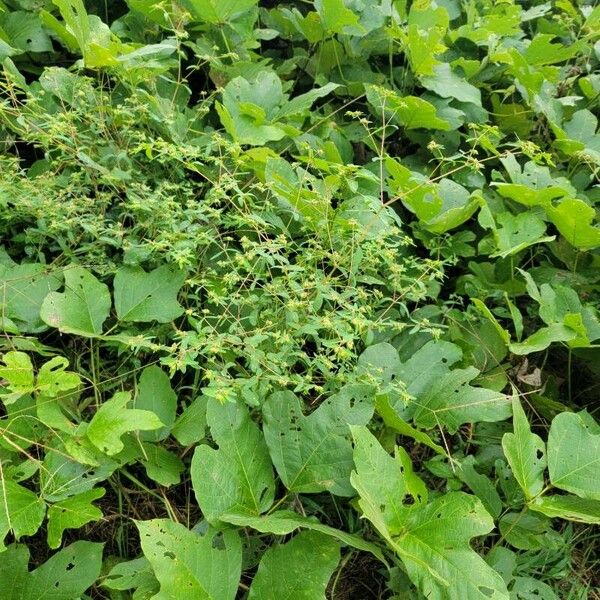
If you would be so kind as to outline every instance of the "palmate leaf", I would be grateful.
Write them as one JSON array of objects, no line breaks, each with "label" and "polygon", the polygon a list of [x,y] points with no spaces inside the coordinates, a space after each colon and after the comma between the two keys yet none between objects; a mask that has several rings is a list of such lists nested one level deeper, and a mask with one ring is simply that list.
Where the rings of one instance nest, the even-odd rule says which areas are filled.
[{"label": "palmate leaf", "polygon": [[249,600],[280,600],[284,598],[293,598],[299,600],[326,600],[325,592],[330,578],[340,559],[339,545],[333,538],[314,531],[305,531],[300,533],[287,543],[273,546],[266,551],[262,558],[248,594]]},{"label": "palmate leaf", "polygon": [[160,323],[166,323],[181,315],[184,309],[177,300],[177,295],[183,284],[186,276],[185,272],[164,265],[148,273],[139,267],[122,267],[116,274],[114,280],[114,291],[115,309],[119,320],[126,322],[147,322],[156,321]]},{"label": "palmate leaf", "polygon": [[[399,449],[395,459],[388,455],[375,438],[366,428],[354,427],[352,431],[355,442],[355,469],[350,480],[359,494],[359,507],[402,560],[410,578],[425,597],[435,600],[490,600],[508,600],[509,595],[502,578],[469,546],[470,538],[489,533],[493,528],[493,521],[478,498],[459,492],[451,492],[427,504],[423,491],[415,494],[425,486],[411,471],[409,458]],[[403,502],[409,489],[413,502]]]},{"label": "palmate leaf", "polygon": [[592,500],[600,500],[600,434],[598,430],[591,428],[587,420],[578,414],[565,412],[556,416],[552,422],[548,439],[548,466],[551,482],[555,487],[573,493],[582,498]]},{"label": "palmate leaf", "polygon": [[274,497],[274,481],[272,468],[266,443],[257,425],[253,423],[246,407],[240,403],[221,403],[215,400],[208,402],[206,415],[213,439],[218,445],[218,449],[214,449],[205,444],[198,446],[195,451],[191,467],[192,481],[196,497],[205,518],[211,523],[217,522],[222,514],[228,512],[239,512],[244,514],[259,515],[270,508]]},{"label": "palmate leaf", "polygon": [[181,524],[165,519],[156,519],[147,521],[136,521],[144,555],[149,561],[160,584],[160,592],[153,596],[154,600],[235,600],[241,573],[242,551],[240,539],[236,531],[218,532],[210,527],[203,535],[190,531]]},{"label": "palmate leaf", "polygon": [[263,406],[264,426],[264,436],[274,465],[284,485],[291,492],[313,493],[325,491],[344,496],[350,496],[354,494],[349,479],[352,463],[352,447],[349,437],[348,424],[364,425],[370,420],[373,411],[371,387],[367,386],[350,386],[330,398],[309,415],[304,417],[301,400],[291,392],[279,392],[270,396]]},{"label": "palmate leaf", "polygon": [[505,433],[502,439],[502,446],[505,454],[514,476],[524,493],[526,498],[530,499],[539,494],[544,486],[544,473],[546,466],[546,449],[543,440],[537,435],[532,433],[524,411],[518,398],[514,397],[512,402],[513,418],[513,433]]},{"label": "palmate leaf", "polygon": [[47,295],[42,304],[40,311],[40,316],[45,323],[58,329],[62,332],[88,337],[94,337],[102,334],[102,325],[110,313],[111,301],[108,287],[102,283],[89,271],[79,266],[72,266],[64,270],[65,288],[64,293],[52,292]]},{"label": "palmate leaf", "polygon": [[32,571],[28,573],[29,552],[26,546],[18,544],[11,545],[0,561],[0,588],[3,600],[79,600],[99,576],[102,563],[102,544],[85,541],[77,541],[51,556],[47,561]]}]

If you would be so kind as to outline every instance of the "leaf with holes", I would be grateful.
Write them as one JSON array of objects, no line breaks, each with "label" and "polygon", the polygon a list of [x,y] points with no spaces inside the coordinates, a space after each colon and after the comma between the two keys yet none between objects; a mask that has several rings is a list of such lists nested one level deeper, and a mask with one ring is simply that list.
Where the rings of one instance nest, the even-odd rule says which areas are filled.
[{"label": "leaf with holes", "polygon": [[116,274],[114,280],[114,290],[115,310],[120,321],[129,322],[147,322],[156,321],[160,323],[167,323],[181,315],[184,309],[177,300],[177,296],[186,278],[185,272],[163,265],[147,274],[142,268],[123,266]]},{"label": "leaf with holes", "polygon": [[107,286],[99,281],[92,273],[81,267],[73,266],[64,269],[65,289],[63,293],[53,292],[47,295],[42,304],[40,311],[40,315],[43,321],[49,325],[58,329],[62,332],[88,337],[94,337],[102,334],[102,325],[109,315],[111,304],[110,294]]},{"label": "leaf with holes", "polygon": [[284,485],[290,492],[313,493],[328,491],[337,495],[350,496],[354,493],[349,480],[352,464],[352,445],[349,438],[348,424],[364,425],[368,422],[373,413],[372,394],[363,388],[344,389],[329,399],[308,416],[303,415],[301,400],[291,392],[278,392],[270,396],[263,406],[264,426],[264,435],[274,465]]},{"label": "leaf with holes", "polygon": [[160,584],[160,592],[153,598],[158,599],[197,600],[235,600],[241,574],[242,554],[241,542],[237,532],[231,530],[222,532],[209,528],[202,535],[188,530],[182,525],[166,519],[155,519],[135,522],[140,534],[141,545],[144,555],[149,561]]},{"label": "leaf with holes", "polygon": [[61,545],[63,533],[66,529],[76,529],[88,523],[96,521],[102,518],[102,511],[91,503],[104,496],[105,492],[104,488],[94,488],[94,489],[53,504],[48,510],[48,517],[47,538],[49,547],[55,549]]},{"label": "leaf with holes", "polygon": [[248,600],[279,600],[283,598],[304,598],[312,600],[326,600],[325,592],[329,581],[340,559],[339,544],[330,537],[314,531],[303,531],[286,543],[271,546],[262,557],[248,595]]},{"label": "leaf with holes", "polygon": [[206,519],[211,523],[217,522],[222,514],[228,512],[237,512],[245,514],[258,515],[269,509],[274,499],[274,481],[271,463],[266,443],[257,426],[251,420],[247,409],[243,404],[228,402],[224,404],[214,400],[208,403],[206,415],[213,439],[218,445],[218,449],[214,449],[205,444],[198,446],[195,451],[191,467],[192,481],[196,497]]},{"label": "leaf with holes", "polygon": [[77,541],[56,553],[33,571],[28,572],[29,552],[25,546],[12,544],[0,562],[0,585],[3,600],[74,600],[80,599],[98,578],[102,563],[102,544],[85,541]]},{"label": "leaf with holes", "polygon": [[413,473],[410,458],[400,447],[396,451],[396,457],[392,458],[366,428],[352,427],[355,442],[354,459],[356,468],[350,479],[359,496],[358,504],[363,513],[400,557],[411,580],[425,597],[435,600],[454,600],[458,598],[469,600],[508,600],[509,596],[502,578],[469,546],[471,537],[488,534],[493,528],[493,521],[478,498],[459,492],[451,492],[428,503],[424,483]]}]

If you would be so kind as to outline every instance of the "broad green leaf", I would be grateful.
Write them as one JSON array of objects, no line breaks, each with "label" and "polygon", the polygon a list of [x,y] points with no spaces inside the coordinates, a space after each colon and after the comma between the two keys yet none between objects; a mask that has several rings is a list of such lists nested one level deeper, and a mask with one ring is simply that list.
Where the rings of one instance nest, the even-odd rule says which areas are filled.
[{"label": "broad green leaf", "polygon": [[495,217],[500,227],[494,231],[497,250],[492,256],[497,256],[504,257],[513,255],[532,245],[553,241],[555,236],[545,236],[546,226],[544,222],[537,216],[528,212],[521,213],[517,215],[513,215],[508,212],[502,212]]},{"label": "broad green leaf", "polygon": [[175,270],[166,265],[164,265],[148,273],[139,267],[122,267],[115,276],[114,283],[114,296],[116,312],[119,320],[127,322],[147,322],[156,321],[160,323],[166,323],[180,316],[184,310],[177,300],[177,296],[187,276],[184,271]]},{"label": "broad green leaf", "polygon": [[217,25],[224,24],[233,19],[245,13],[258,3],[258,0],[182,0],[182,5],[188,10],[195,19]]},{"label": "broad green leaf", "polygon": [[511,600],[559,600],[558,597],[550,586],[542,581],[539,580],[532,577],[515,577],[511,590]]},{"label": "broad green leaf", "polygon": [[422,77],[421,80],[423,87],[432,91],[444,98],[452,97],[461,102],[469,102],[481,106],[481,91],[456,74],[452,69],[449,63],[442,63],[434,66],[434,75]]},{"label": "broad green leaf", "polygon": [[511,343],[509,347],[512,353],[518,355],[526,355],[535,352],[539,352],[545,349],[555,342],[568,342],[576,338],[577,334],[574,330],[560,323],[554,323],[546,327],[542,327],[522,342],[515,343]]},{"label": "broad green leaf", "polygon": [[313,531],[305,531],[298,534],[285,544],[275,545],[268,549],[263,556],[249,591],[248,600],[280,600],[284,598],[293,598],[299,600],[326,600],[325,592],[330,578],[335,570],[340,558],[339,544],[329,536]]},{"label": "broad green leaf", "polygon": [[153,431],[147,431],[140,434],[140,439],[147,441],[158,441],[163,440],[168,436],[176,418],[177,397],[171,386],[169,378],[160,367],[155,365],[144,368],[138,383],[137,395],[134,402],[134,408],[150,411],[157,415],[166,427]]},{"label": "broad green leaf", "polygon": [[47,295],[41,306],[40,315],[44,322],[64,333],[69,333],[86,337],[94,337],[102,334],[102,325],[109,315],[111,303],[108,287],[102,283],[89,271],[79,266],[74,266],[64,269],[65,289],[64,293],[52,292]]},{"label": "broad green leaf", "polygon": [[160,584],[160,592],[154,596],[154,600],[235,600],[241,573],[242,552],[240,540],[236,531],[218,532],[210,527],[203,535],[190,531],[181,524],[165,519],[156,519],[147,521],[136,521],[144,556],[148,559]]},{"label": "broad green leaf", "polygon": [[275,115],[277,119],[304,113],[308,111],[316,100],[329,94],[334,90],[339,87],[339,85],[331,82],[321,87],[315,88],[303,94],[296,96],[288,102],[285,102]]},{"label": "broad green leaf", "polygon": [[133,600],[148,600],[156,595],[160,587],[149,562],[145,557],[119,563],[113,567],[103,581],[101,585],[109,589],[122,591],[126,590],[135,589],[133,596]]},{"label": "broad green leaf", "polygon": [[167,487],[180,483],[181,475],[186,468],[183,462],[178,455],[157,444],[143,444],[144,459],[141,464],[144,466],[147,476],[161,485]]},{"label": "broad green leaf", "polygon": [[408,455],[402,447],[396,447],[395,457],[391,457],[381,446],[374,436],[364,427],[352,427],[352,433],[354,440],[354,454],[353,458],[356,468],[351,475],[351,483],[359,495],[358,503],[365,517],[369,519],[385,540],[392,545],[395,537],[401,533],[409,513],[426,503],[427,491],[424,482],[412,471],[412,464]]},{"label": "broad green leaf", "polygon": [[24,52],[50,52],[53,50],[52,43],[48,35],[44,29],[38,15],[34,12],[14,10],[9,12],[2,21],[2,27],[6,36],[7,36],[11,46]]},{"label": "broad green leaf", "polygon": [[516,396],[512,399],[513,421],[513,433],[505,433],[502,439],[502,447],[513,474],[528,500],[541,493],[544,486],[544,473],[546,466],[546,449],[543,440],[536,434],[532,433],[529,423],[519,400]]},{"label": "broad green leaf", "polygon": [[22,536],[30,536],[35,534],[41,525],[46,511],[45,504],[34,492],[10,480],[0,478],[0,553],[5,549],[4,540],[10,532],[17,541]]},{"label": "broad green leaf", "polygon": [[205,444],[198,446],[194,453],[191,468],[192,481],[196,498],[204,516],[211,523],[217,522],[222,514],[228,512],[236,512],[259,515],[269,509],[274,499],[274,481],[271,463],[266,443],[257,425],[253,423],[246,407],[241,403],[227,402],[223,404],[215,400],[208,402],[206,415],[213,439],[219,448],[214,449]]},{"label": "broad green leaf", "polygon": [[588,250],[596,248],[600,246],[600,227],[592,224],[597,212],[590,206],[581,200],[577,199],[565,199],[556,207],[549,205],[546,207],[546,211],[552,222],[569,243],[581,250]]},{"label": "broad green leaf", "polygon": [[26,546],[14,544],[10,546],[0,561],[0,585],[3,600],[74,600],[84,597],[85,593],[99,577],[102,563],[102,544],[85,541],[77,541],[56,553],[33,571],[28,572],[29,552]]},{"label": "broad green leaf", "polygon": [[4,364],[0,364],[0,378],[4,379],[8,385],[8,393],[3,393],[0,397],[5,406],[7,406],[15,402],[23,396],[32,392],[35,388],[35,379],[32,362],[28,354],[17,351],[5,352],[1,359]]},{"label": "broad green leaf", "polygon": [[421,2],[413,3],[409,12],[408,25],[405,42],[411,67],[416,75],[433,75],[435,66],[441,63],[435,57],[446,50],[443,39],[448,28],[449,20],[448,12],[444,7],[436,5],[428,0]]},{"label": "broad green leaf", "polygon": [[47,265],[24,263],[20,265],[0,265],[0,306],[3,306],[3,316],[12,320],[17,326],[21,332],[29,332],[36,333],[47,327],[40,317],[40,311],[43,301],[47,294],[58,289],[61,285],[62,279],[58,271],[51,271]]},{"label": "broad green leaf", "polygon": [[479,472],[475,468],[476,462],[474,456],[470,455],[462,460],[456,470],[456,475],[481,501],[484,507],[490,515],[496,519],[500,516],[503,506],[501,499],[492,480],[487,476]]},{"label": "broad green leaf", "polygon": [[124,446],[121,437],[126,433],[134,431],[144,431],[160,429],[164,425],[157,415],[151,411],[127,408],[131,401],[131,394],[127,392],[118,392],[109,400],[105,402],[100,406],[90,422],[86,432],[87,437],[98,449],[109,455],[114,455],[121,451]]},{"label": "broad green leaf", "polygon": [[263,533],[270,533],[280,536],[287,535],[300,528],[316,531],[335,538],[344,544],[362,551],[369,552],[383,563],[387,564],[380,548],[373,543],[366,540],[358,535],[351,534],[321,523],[314,518],[304,516],[289,510],[280,510],[275,512],[257,517],[232,513],[228,513],[222,516],[222,521],[241,527],[249,527]]},{"label": "broad green leaf", "polygon": [[192,401],[185,409],[177,419],[173,427],[171,432],[174,438],[183,446],[189,446],[204,439],[206,432],[206,415],[207,405],[210,399],[209,396],[202,394]]},{"label": "broad green leaf", "polygon": [[563,62],[576,55],[582,49],[583,40],[566,47],[561,44],[551,43],[556,36],[552,34],[538,34],[532,40],[525,51],[524,56],[527,61],[531,65],[548,65]]},{"label": "broad green leaf", "polygon": [[342,392],[330,398],[309,415],[305,416],[302,411],[302,402],[293,392],[278,392],[270,396],[263,406],[264,425],[263,429],[266,442],[274,465],[284,485],[290,492],[313,493],[328,491],[336,495],[349,496],[354,495],[349,480],[352,463],[352,446],[349,436],[348,424],[366,424],[372,415],[372,397],[358,389],[355,398],[352,393]]},{"label": "broad green leaf", "polygon": [[476,387],[469,384],[480,372],[473,367],[469,367],[465,369],[456,369],[444,375],[427,390],[413,402],[415,407],[413,417],[415,424],[428,428],[439,426],[444,426],[454,433],[462,423],[501,421],[511,415],[510,398],[504,394],[486,388]]},{"label": "broad green leaf", "polygon": [[101,510],[92,504],[92,502],[104,496],[105,492],[104,488],[94,488],[94,489],[53,504],[48,510],[48,515],[47,538],[49,547],[55,549],[61,546],[63,533],[65,529],[74,529],[79,528],[88,523],[101,519],[103,515]]},{"label": "broad green leaf", "polygon": [[385,115],[386,119],[395,121],[407,129],[414,129],[421,128],[428,129],[449,130],[450,126],[448,122],[438,117],[435,106],[423,99],[415,96],[399,96],[387,88],[372,85],[367,87],[367,99],[378,114]]},{"label": "broad green leaf", "polygon": [[552,422],[549,434],[547,455],[550,480],[555,487],[571,492],[582,498],[592,500],[600,500],[600,433],[590,428],[587,422],[578,414],[565,412],[556,416]]},{"label": "broad green leaf", "polygon": [[600,524],[600,501],[584,499],[576,496],[568,495],[548,495],[538,498],[529,504],[530,509],[541,513],[551,518],[560,518],[582,523]]},{"label": "broad green leaf", "polygon": [[323,24],[326,30],[331,33],[338,34],[353,32],[360,32],[361,29],[358,15],[348,8],[343,0],[315,0],[314,4],[321,18]]},{"label": "broad green leaf", "polygon": [[498,522],[498,527],[502,536],[509,544],[518,549],[523,550],[539,550],[548,546],[552,540],[552,536],[557,534],[551,531],[551,525],[550,520],[538,512],[532,512],[529,510],[518,512],[505,512]]},{"label": "broad green leaf", "polygon": [[502,578],[469,546],[471,537],[488,534],[493,528],[493,520],[476,497],[459,492],[448,493],[427,504],[425,487],[422,481],[412,473],[412,466],[407,454],[399,448],[395,459],[388,455],[367,428],[354,427],[353,432],[355,443],[354,459],[356,468],[350,479],[359,495],[359,507],[401,559],[411,580],[424,596],[437,600],[454,600],[458,598],[470,600],[500,599],[507,600],[509,596]]}]

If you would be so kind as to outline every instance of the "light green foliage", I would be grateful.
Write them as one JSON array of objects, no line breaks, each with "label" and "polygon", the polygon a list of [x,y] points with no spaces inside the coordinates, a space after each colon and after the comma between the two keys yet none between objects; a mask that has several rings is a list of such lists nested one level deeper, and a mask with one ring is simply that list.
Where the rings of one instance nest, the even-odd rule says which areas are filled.
[{"label": "light green foliage", "polygon": [[213,438],[219,447],[216,451],[205,444],[198,447],[195,452],[191,467],[192,481],[196,497],[206,519],[211,523],[218,521],[222,514],[228,512],[237,512],[258,515],[269,509],[273,501],[274,493],[274,481],[266,443],[258,428],[251,420],[247,410],[242,404],[229,402],[222,405],[214,400],[208,403],[206,418]]},{"label": "light green foliage", "polygon": [[140,533],[141,546],[144,554],[150,563],[160,584],[160,591],[154,598],[180,598],[184,600],[233,600],[236,596],[241,570],[241,542],[236,532],[228,531],[221,533],[209,528],[203,535],[188,530],[183,525],[164,519],[135,522]]},{"label": "light green foliage", "polygon": [[[272,600],[288,597],[310,600],[325,599],[325,591],[329,580],[339,561],[339,546],[332,538],[316,532],[306,531],[298,534],[287,543],[270,548],[263,556],[249,592],[249,599]],[[290,565],[296,565],[295,569],[289,569]]]},{"label": "light green foliage", "polygon": [[598,401],[600,326],[600,130],[600,9],[591,1],[479,0],[467,3],[456,0],[0,0],[0,541],[0,598],[69,600],[105,596],[112,600],[367,597],[443,600],[583,600],[593,595],[598,569],[595,526],[600,522]]}]

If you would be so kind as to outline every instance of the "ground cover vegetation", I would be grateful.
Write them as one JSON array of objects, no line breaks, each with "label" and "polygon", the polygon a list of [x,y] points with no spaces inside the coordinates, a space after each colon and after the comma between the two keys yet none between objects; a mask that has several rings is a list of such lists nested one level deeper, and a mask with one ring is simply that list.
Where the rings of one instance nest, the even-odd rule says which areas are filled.
[{"label": "ground cover vegetation", "polygon": [[218,600],[323,599],[538,600],[599,598],[600,411],[600,228],[598,224],[600,151],[600,7],[584,0],[326,0],[277,2],[245,0],[0,0],[0,567],[0,600],[103,598]]}]

